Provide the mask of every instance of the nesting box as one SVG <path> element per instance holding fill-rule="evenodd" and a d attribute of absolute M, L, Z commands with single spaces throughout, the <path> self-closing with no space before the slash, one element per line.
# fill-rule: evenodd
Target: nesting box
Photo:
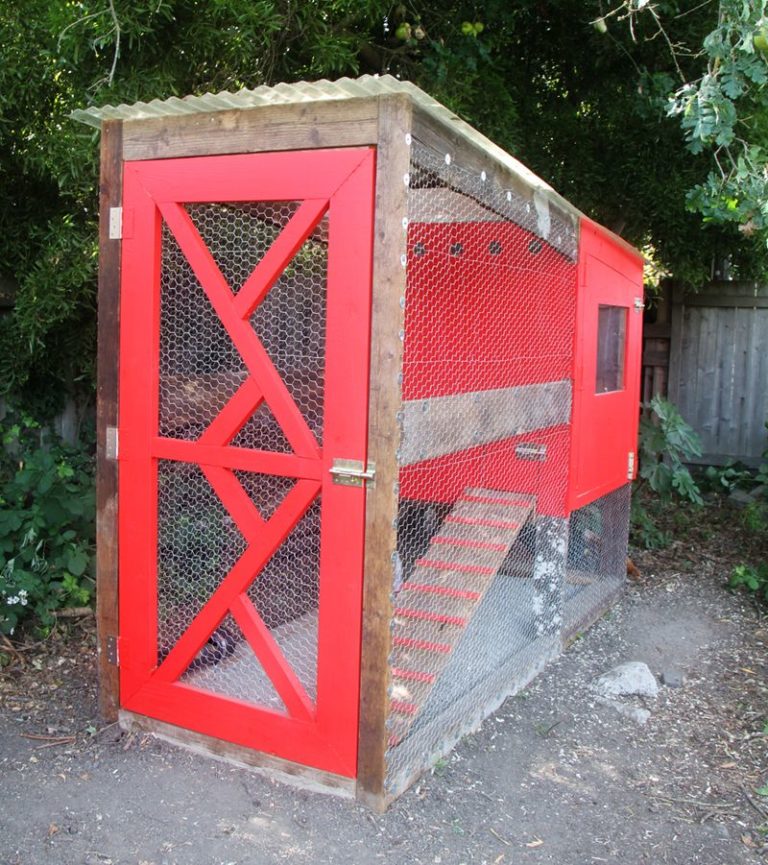
<path fill-rule="evenodd" d="M 326 784 L 381 806 L 404 790 L 430 763 L 536 673 L 611 602 L 624 583 L 631 480 L 634 474 L 642 316 L 642 261 L 636 250 L 588 219 L 520 164 L 414 86 L 391 78 L 366 77 L 81 111 L 75 116 L 102 128 L 99 416 L 99 614 L 103 710 L 137 726 L 228 758 Z"/>

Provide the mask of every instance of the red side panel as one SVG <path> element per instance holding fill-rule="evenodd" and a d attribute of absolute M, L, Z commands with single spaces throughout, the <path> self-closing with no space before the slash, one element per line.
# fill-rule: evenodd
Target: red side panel
<path fill-rule="evenodd" d="M 566 381 L 572 377 L 576 298 L 576 264 L 532 233 L 510 222 L 490 221 L 411 223 L 409 227 L 408 294 L 405 312 L 403 399 L 416 400 Z M 470 485 L 538 495 L 538 512 L 564 516 L 566 510 L 569 432 L 566 415 L 559 423 L 403 467 L 400 474 L 402 497 L 451 503 Z M 522 458 L 519 446 L 526 443 L 546 448 L 546 460 L 539 461 Z"/>
<path fill-rule="evenodd" d="M 567 379 L 571 376 L 575 275 L 574 264 L 539 240 L 535 235 L 509 222 L 486 221 L 450 223 L 412 223 L 409 228 L 408 295 L 405 326 L 403 398 L 407 400 Z"/>
<path fill-rule="evenodd" d="M 639 254 L 620 244 L 596 224 L 586 219 L 582 221 L 579 258 L 579 284 L 574 378 L 573 435 L 568 502 L 570 511 L 580 508 L 627 483 L 635 473 L 642 339 L 643 263 Z M 623 343 L 620 354 L 612 358 L 610 348 L 606 349 L 606 323 L 612 325 L 616 344 Z M 600 349 L 604 363 L 597 361 Z"/>

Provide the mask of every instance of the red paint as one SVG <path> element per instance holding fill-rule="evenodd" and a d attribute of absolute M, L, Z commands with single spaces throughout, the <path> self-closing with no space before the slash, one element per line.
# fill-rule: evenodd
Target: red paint
<path fill-rule="evenodd" d="M 452 503 L 462 498 L 467 488 L 478 487 L 535 497 L 537 514 L 563 516 L 567 514 L 566 500 L 570 452 L 570 426 L 560 425 L 468 449 L 404 467 L 400 471 L 401 496 L 411 499 Z M 517 446 L 526 443 L 547 445 L 546 461 L 520 459 L 516 452 Z"/>
<path fill-rule="evenodd" d="M 476 518 L 457 516 L 448 516 L 445 522 L 469 525 L 476 525 L 500 528 L 512 530 L 519 528 L 519 523 L 481 518 Z"/>
<path fill-rule="evenodd" d="M 512 500 L 495 497 L 479 496 L 469 495 L 467 496 L 462 496 L 461 501 L 475 502 L 505 506 L 506 507 L 529 507 L 530 501 Z"/>
<path fill-rule="evenodd" d="M 408 591 L 414 591 L 438 594 L 453 598 L 473 600 L 477 600 L 481 597 L 480 593 L 466 590 L 443 586 L 419 584 L 408 582 L 406 586 Z M 490 572 L 495 573 L 495 571 Z"/>
<path fill-rule="evenodd" d="M 467 539 L 438 536 L 432 539 L 432 543 L 446 544 L 463 547 L 483 549 L 502 552 L 508 548 L 505 544 L 488 542 L 472 539 Z"/>
<path fill-rule="evenodd" d="M 466 627 L 468 621 L 461 617 L 450 616 L 436 613 L 435 612 L 398 607 L 394 610 L 395 616 L 400 616 L 445 624 L 455 625 L 461 627 Z"/>
<path fill-rule="evenodd" d="M 393 700 L 390 702 L 391 710 L 398 713 L 412 715 L 416 714 L 418 710 L 418 706 L 414 704 L 402 701 Z"/>
<path fill-rule="evenodd" d="M 366 459 L 374 157 L 372 149 L 334 150 L 133 162 L 125 164 L 123 205 L 134 212 L 134 230 L 122 245 L 120 377 L 120 604 L 121 700 L 125 708 L 183 727 L 342 775 L 355 776 L 359 695 L 360 623 L 365 490 L 332 484 L 328 470 L 335 458 Z M 197 441 L 178 441 L 158 436 L 159 294 L 161 219 L 165 220 L 248 370 L 248 377 Z M 158 668 L 157 659 L 157 459 L 198 464 L 249 546 L 224 578 Z M 325 213 L 329 224 L 326 379 L 322 450 L 247 319 Z M 314 704 L 245 592 L 318 496 L 321 502 L 317 699 Z M 263 201 L 301 200 L 303 202 L 237 295 L 233 294 L 183 206 L 186 202 Z M 285 705 L 287 713 L 186 685 L 177 681 L 226 615 L 231 613 Z M 233 438 L 263 401 L 267 403 L 294 451 L 290 455 L 230 446 Z M 234 475 L 235 468 L 297 479 L 269 520 L 265 520 Z"/>
<path fill-rule="evenodd" d="M 408 648 L 433 652 L 443 654 L 451 653 L 453 647 L 449 644 L 438 643 L 410 638 L 394 636 L 393 639 L 393 645 Z"/>
<path fill-rule="evenodd" d="M 416 560 L 415 564 L 420 567 L 444 570 L 452 570 L 460 572 L 484 574 L 489 575 L 496 572 L 493 568 L 478 565 L 455 563 L 447 562 L 436 560 L 429 560 L 421 558 Z"/>
<path fill-rule="evenodd" d="M 573 431 L 568 500 L 569 510 L 577 509 L 628 483 L 628 452 L 636 452 L 639 415 L 640 371 L 642 344 L 642 310 L 634 310 L 634 300 L 643 298 L 643 263 L 640 254 L 621 245 L 601 227 L 584 218 L 582 222 L 579 256 L 578 336 L 575 346 L 574 374 Z M 626 328 L 623 389 L 607 393 L 596 393 L 596 378 L 598 307 L 602 304 L 626 309 Z"/>
<path fill-rule="evenodd" d="M 406 297 L 403 396 L 406 400 L 570 379 L 576 296 L 576 265 L 531 233 L 511 223 L 496 221 L 414 223 L 409 224 L 408 288 Z M 501 251 L 493 255 L 490 244 L 498 244 Z M 460 244 L 461 254 L 450 254 Z"/>
<path fill-rule="evenodd" d="M 422 671 L 410 670 L 406 670 L 401 668 L 393 667 L 391 671 L 393 676 L 394 677 L 408 680 L 417 681 L 429 684 L 435 683 L 436 675 Z"/>

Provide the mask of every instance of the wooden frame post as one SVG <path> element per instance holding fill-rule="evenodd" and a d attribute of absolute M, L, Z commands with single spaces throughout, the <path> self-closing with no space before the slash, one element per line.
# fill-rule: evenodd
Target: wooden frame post
<path fill-rule="evenodd" d="M 97 400 L 97 624 L 99 687 L 99 711 L 104 720 L 111 722 L 117 720 L 119 704 L 119 679 L 117 661 L 118 611 L 117 463 L 116 453 L 108 451 L 108 447 L 115 447 L 118 416 L 118 352 L 121 243 L 119 239 L 110 239 L 111 208 L 121 206 L 122 184 L 122 121 L 105 121 L 102 127 L 101 148 L 98 301 Z"/>
<path fill-rule="evenodd" d="M 390 630 L 392 607 L 393 557 L 396 550 L 396 536 L 398 464 L 397 457 L 400 435 L 398 416 L 401 407 L 402 339 L 406 277 L 408 178 L 410 162 L 411 101 L 405 96 L 398 95 L 379 98 L 374 251 L 368 460 L 376 463 L 376 485 L 367 491 L 365 564 L 363 594 L 363 612 L 357 798 L 378 811 L 386 806 L 385 787 L 389 674 Z"/>

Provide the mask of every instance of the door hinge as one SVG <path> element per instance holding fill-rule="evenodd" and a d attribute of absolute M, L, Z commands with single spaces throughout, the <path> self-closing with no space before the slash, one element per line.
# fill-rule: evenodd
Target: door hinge
<path fill-rule="evenodd" d="M 632 480 L 634 476 L 635 462 L 635 451 L 628 451 L 627 472 L 627 479 Z"/>
<path fill-rule="evenodd" d="M 113 426 L 107 426 L 105 438 L 105 451 L 106 459 L 111 460 L 117 460 L 119 453 L 119 433 L 117 428 Z"/>
<path fill-rule="evenodd" d="M 634 297 L 634 308 L 636 312 L 643 312 L 645 306 L 644 301 L 642 297 Z"/>
<path fill-rule="evenodd" d="M 119 666 L 119 645 L 118 636 L 110 635 L 105 638 L 105 650 L 108 663 L 115 666 Z"/>
<path fill-rule="evenodd" d="M 337 459 L 330 470 L 334 484 L 361 487 L 368 481 L 368 487 L 373 487 L 375 478 L 375 463 L 369 462 L 365 467 L 362 461 L 355 460 Z"/>
<path fill-rule="evenodd" d="M 109 212 L 109 239 L 113 240 L 122 238 L 123 218 L 123 207 L 110 207 Z"/>

